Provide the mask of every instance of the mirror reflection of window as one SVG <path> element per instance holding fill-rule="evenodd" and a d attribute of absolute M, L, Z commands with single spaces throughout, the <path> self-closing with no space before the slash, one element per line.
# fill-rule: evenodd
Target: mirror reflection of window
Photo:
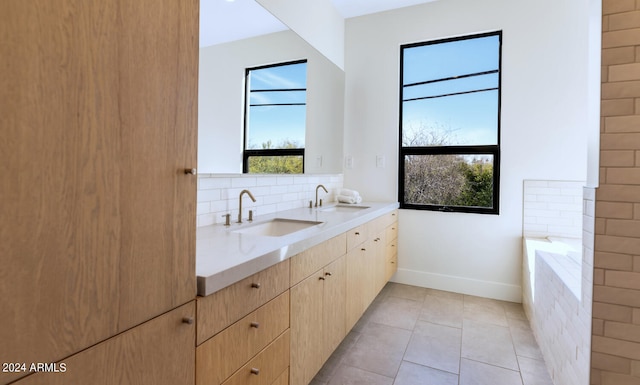
<path fill-rule="evenodd" d="M 302 174 L 304 170 L 304 162 L 306 115 L 307 60 L 292 62 L 246 69 L 245 133 L 244 138 L 243 172 L 265 174 Z"/>

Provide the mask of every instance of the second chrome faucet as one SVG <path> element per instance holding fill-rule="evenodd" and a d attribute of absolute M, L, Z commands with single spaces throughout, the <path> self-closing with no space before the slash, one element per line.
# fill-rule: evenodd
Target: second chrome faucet
<path fill-rule="evenodd" d="M 240 192 L 239 197 L 239 210 L 237 223 L 242 223 L 242 198 L 245 193 L 248 195 L 253 202 L 257 202 L 255 198 L 250 191 L 245 189 Z M 252 219 L 251 217 L 250 220 Z"/>

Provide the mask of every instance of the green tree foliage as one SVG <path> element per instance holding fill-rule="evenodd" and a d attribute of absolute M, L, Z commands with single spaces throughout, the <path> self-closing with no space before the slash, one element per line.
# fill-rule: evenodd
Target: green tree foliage
<path fill-rule="evenodd" d="M 249 173 L 264 174 L 299 174 L 303 173 L 303 156 L 252 156 L 248 158 L 249 162 Z M 276 148 L 280 149 L 293 148 L 300 148 L 295 141 L 285 140 L 278 146 L 275 148 L 270 140 L 262 144 L 262 149 L 272 149 Z"/>
<path fill-rule="evenodd" d="M 405 202 L 415 204 L 439 205 L 448 206 L 486 207 L 493 207 L 493 164 L 486 159 L 459 155 L 448 155 L 410 155 L 405 158 Z M 454 134 L 453 130 L 439 128 L 433 129 L 425 129 L 421 127 L 414 130 L 406 130 L 403 139 L 403 146 L 440 146 L 448 144 Z"/>

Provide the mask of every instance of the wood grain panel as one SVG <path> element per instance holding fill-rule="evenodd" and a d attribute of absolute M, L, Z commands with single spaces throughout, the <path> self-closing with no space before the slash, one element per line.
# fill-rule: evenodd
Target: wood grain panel
<path fill-rule="evenodd" d="M 282 374 L 270 385 L 288 385 L 289 383 L 289 372 L 288 367 L 286 370 L 282 372 Z"/>
<path fill-rule="evenodd" d="M 38 373 L 25 378 L 18 383 L 22 385 L 65 385 L 74 384 L 111 385 L 190 385 L 194 384 L 195 358 L 193 346 L 195 338 L 195 325 L 183 323 L 185 317 L 195 318 L 195 300 L 178 308 L 64 360 L 67 370 L 63 373 Z"/>
<path fill-rule="evenodd" d="M 306 278 L 314 272 L 320 269 L 346 253 L 346 234 L 342 234 L 298 254 L 291 258 L 291 285 L 294 285 Z"/>
<path fill-rule="evenodd" d="M 367 240 L 368 234 L 368 223 L 363 224 L 352 229 L 347 232 L 347 251 L 349 251 L 356 247 L 360 245 Z"/>
<path fill-rule="evenodd" d="M 210 295 L 205 297 L 198 297 L 197 301 L 198 311 L 197 336 L 197 344 L 199 345 L 208 339 L 280 294 L 289 289 L 289 259 L 273 266 Z M 252 286 L 258 284 L 258 289 Z"/>
<path fill-rule="evenodd" d="M 0 2 L 0 70 L 0 124 L 3 128 L 0 144 L 3 171 L 0 175 L 0 265 L 0 361 L 49 362 L 59 360 L 188 301 L 195 297 L 195 177 L 186 177 L 180 170 L 195 166 L 197 122 L 198 0 L 157 0 L 92 2 L 79 0 L 8 0 Z M 17 377 L 0 375 L 0 385 Z"/>
<path fill-rule="evenodd" d="M 346 254 L 323 269 L 325 274 L 323 300 L 323 328 L 322 332 L 323 340 L 323 350 L 322 359 L 324 363 L 346 336 Z"/>
<path fill-rule="evenodd" d="M 324 270 L 319 270 L 306 279 L 291 288 L 291 347 L 290 370 L 290 385 L 307 385 L 313 378 L 324 362 L 323 357 L 323 312 Z"/>
<path fill-rule="evenodd" d="M 196 379 L 196 385 L 216 385 L 220 384 L 287 329 L 289 328 L 289 290 L 274 299 L 205 342 L 196 349 L 197 364 Z"/>
<path fill-rule="evenodd" d="M 289 366 L 290 342 L 290 336 L 289 329 L 279 337 L 253 359 L 237 371 L 234 375 L 224 382 L 224 385 L 269 385 L 276 381 L 285 369 Z M 257 369 L 258 373 L 252 373 L 252 369 Z"/>

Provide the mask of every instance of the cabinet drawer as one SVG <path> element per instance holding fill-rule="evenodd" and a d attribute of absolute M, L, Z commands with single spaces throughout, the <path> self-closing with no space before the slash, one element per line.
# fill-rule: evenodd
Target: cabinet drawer
<path fill-rule="evenodd" d="M 216 385 L 220 384 L 282 333 L 289 328 L 289 290 L 282 294 L 232 325 L 197 347 L 196 352 L 196 385 Z"/>
<path fill-rule="evenodd" d="M 211 337 L 285 291 L 289 288 L 289 259 L 242 280 L 206 297 L 198 297 L 197 304 L 197 346 Z"/>
<path fill-rule="evenodd" d="M 366 241 L 367 239 L 368 228 L 367 223 L 364 224 L 350 230 L 346 233 L 347 239 L 347 250 L 350 250 Z"/>
<path fill-rule="evenodd" d="M 346 253 L 346 234 L 342 234 L 331 239 L 309 249 L 292 257 L 290 261 L 291 279 L 291 287 L 323 267 L 329 264 Z"/>
<path fill-rule="evenodd" d="M 290 343 L 289 330 L 287 330 L 271 344 L 229 378 L 223 385 L 270 385 L 276 381 L 289 365 L 289 349 Z"/>

